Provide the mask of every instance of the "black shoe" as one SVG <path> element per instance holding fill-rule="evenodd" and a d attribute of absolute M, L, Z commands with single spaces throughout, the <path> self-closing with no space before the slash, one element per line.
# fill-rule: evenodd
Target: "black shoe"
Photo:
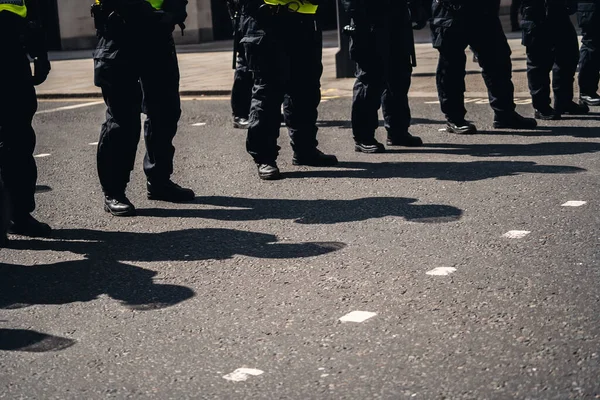
<path fill-rule="evenodd" d="M 477 134 L 477 129 L 475 125 L 465 120 L 456 122 L 448 121 L 447 124 L 446 131 L 449 133 L 462 134 L 466 135 L 473 134 Z"/>
<path fill-rule="evenodd" d="M 355 142 L 355 151 L 369 154 L 376 153 L 381 153 L 385 151 L 385 148 L 383 144 L 379 142 L 374 138 L 365 140 L 359 142 Z"/>
<path fill-rule="evenodd" d="M 386 142 L 388 146 L 399 146 L 414 147 L 418 147 L 423 145 L 423 141 L 420 137 L 411 135 L 410 133 L 406 132 L 405 134 L 398 136 L 393 136 L 388 134 Z"/>
<path fill-rule="evenodd" d="M 566 114 L 569 115 L 583 115 L 588 114 L 590 110 L 587 104 L 579 104 L 572 101 L 565 106 L 560 107 L 556 107 L 556 113 L 560 115 Z"/>
<path fill-rule="evenodd" d="M 164 181 L 147 181 L 147 196 L 149 200 L 159 200 L 176 203 L 187 202 L 193 201 L 196 197 L 194 191 L 190 189 L 182 187 L 170 180 Z"/>
<path fill-rule="evenodd" d="M 126 216 L 136 216 L 136 210 L 134 206 L 124 194 L 116 196 L 105 195 L 104 202 L 104 210 L 110 213 L 115 216 L 125 217 Z"/>
<path fill-rule="evenodd" d="M 331 155 L 325 154 L 317 149 L 315 149 L 310 152 L 303 154 L 296 154 L 295 152 L 292 161 L 293 165 L 302 165 L 319 167 L 326 166 L 333 166 L 337 164 L 338 160 L 335 155 Z"/>
<path fill-rule="evenodd" d="M 6 247 L 8 242 L 8 239 L 6 235 L 5 234 L 1 234 L 3 235 L 0 235 L 0 248 Z"/>
<path fill-rule="evenodd" d="M 249 120 L 248 118 L 238 117 L 234 117 L 233 122 L 233 127 L 236 129 L 248 129 L 249 125 Z"/>
<path fill-rule="evenodd" d="M 495 116 L 493 124 L 494 129 L 535 129 L 537 126 L 537 121 L 533 118 L 527 118 L 522 116 L 516 112 L 509 113 L 511 114 L 500 116 Z"/>
<path fill-rule="evenodd" d="M 280 171 L 275 162 L 267 163 L 261 164 L 257 163 L 258 173 L 260 179 L 265 180 L 278 180 L 282 178 Z"/>
<path fill-rule="evenodd" d="M 599 95 L 595 93 L 591 95 L 589 95 L 581 94 L 579 98 L 579 104 L 581 105 L 594 106 L 600 106 L 600 95 Z"/>
<path fill-rule="evenodd" d="M 561 119 L 560 114 L 559 114 L 550 106 L 549 106 L 542 109 L 535 109 L 534 115 L 535 119 L 542 120 L 557 120 Z"/>
<path fill-rule="evenodd" d="M 24 215 L 17 218 L 13 218 L 8 228 L 8 233 L 15 234 L 24 236 L 35 237 L 50 237 L 52 233 L 52 228 L 47 224 L 37 221 L 34 217 L 29 214 Z"/>

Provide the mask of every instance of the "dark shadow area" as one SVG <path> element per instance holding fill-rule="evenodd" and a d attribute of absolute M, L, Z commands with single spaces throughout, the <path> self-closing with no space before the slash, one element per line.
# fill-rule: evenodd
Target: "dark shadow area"
<path fill-rule="evenodd" d="M 80 229 L 70 230 L 56 230 L 53 240 L 11 240 L 10 244 L 12 248 L 28 250 L 49 250 L 83 255 L 86 259 L 45 265 L 25 266 L 0 263 L 0 308 L 18 308 L 34 304 L 62 304 L 91 301 L 104 294 L 123 303 L 127 307 L 140 310 L 151 310 L 174 305 L 195 296 L 192 289 L 182 286 L 154 282 L 153 278 L 157 273 L 125 262 L 152 262 L 189 261 L 211 259 L 227 259 L 237 254 L 260 258 L 275 258 L 280 259 L 310 257 L 326 254 L 343 248 L 345 244 L 334 242 L 280 243 L 274 235 L 226 229 L 210 229 L 171 231 L 160 233 L 109 232 Z"/>
<path fill-rule="evenodd" d="M 542 137 L 549 136 L 547 137 L 569 136 L 579 138 L 600 138 L 600 127 L 575 127 L 571 126 L 567 127 L 553 126 L 538 126 L 537 130 L 528 130 L 524 131 L 512 130 L 507 130 L 479 131 L 477 135 L 498 135 L 515 136 L 538 137 Z"/>
<path fill-rule="evenodd" d="M 147 216 L 158 217 L 201 218 L 231 221 L 248 221 L 270 219 L 290 219 L 297 223 L 304 224 L 331 224 L 360 221 L 391 216 L 401 217 L 409 221 L 425 223 L 439 223 L 457 221 L 462 215 L 462 211 L 456 207 L 444 205 L 422 205 L 414 204 L 418 199 L 384 197 L 366 198 L 351 200 L 302 200 L 258 199 L 212 196 L 214 197 L 197 197 L 196 202 L 200 204 L 221 207 L 228 207 L 228 209 L 146 209 L 138 210 L 138 214 Z"/>
<path fill-rule="evenodd" d="M 46 334 L 30 330 L 14 329 L 0 329 L 0 351 L 14 351 L 33 352 L 37 353 L 41 352 L 58 351 L 63 350 L 74 345 L 77 341 L 70 339 Z"/>
<path fill-rule="evenodd" d="M 349 120 L 319 120 L 316 125 L 321 128 L 328 128 L 351 129 L 352 127 L 352 122 Z M 426 118 L 411 118 L 411 125 L 434 124 L 446 124 L 445 120 L 434 120 Z M 380 119 L 379 123 L 379 127 L 384 127 L 384 121 Z"/>
<path fill-rule="evenodd" d="M 569 155 L 600 152 L 600 143 L 580 142 L 547 142 L 546 143 L 518 144 L 426 144 L 422 147 L 407 149 L 389 149 L 385 152 L 390 153 L 433 154 L 464 155 L 479 157 L 495 157 L 546 156 Z"/>
<path fill-rule="evenodd" d="M 36 190 L 35 188 L 36 193 L 44 193 L 52 191 L 52 189 L 50 186 L 44 185 L 36 185 Z"/>
<path fill-rule="evenodd" d="M 525 173 L 548 174 L 562 174 L 582 172 L 586 169 L 569 166 L 541 165 L 534 162 L 490 161 L 475 161 L 471 162 L 392 162 L 375 163 L 359 162 L 340 162 L 335 169 L 319 170 L 305 170 L 286 172 L 285 177 L 290 178 L 344 178 L 377 179 L 401 178 L 418 179 L 434 179 L 444 181 L 475 181 L 506 176 L 513 176 Z"/>

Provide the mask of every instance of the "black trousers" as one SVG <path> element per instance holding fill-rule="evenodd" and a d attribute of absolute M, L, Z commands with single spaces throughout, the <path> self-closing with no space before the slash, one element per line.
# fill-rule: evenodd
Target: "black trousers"
<path fill-rule="evenodd" d="M 242 44 L 239 44 L 237 51 L 236 67 L 234 75 L 234 81 L 231 96 L 231 104 L 233 117 L 236 117 L 248 119 L 252 96 L 252 90 L 254 83 L 252 72 L 249 70 L 244 48 Z M 243 36 L 243 32 L 240 32 L 241 36 Z"/>
<path fill-rule="evenodd" d="M 568 13 L 556 13 L 543 22 L 535 22 L 528 20 L 523 20 L 523 43 L 526 47 L 527 53 L 527 73 L 529 88 L 535 109 L 547 108 L 551 104 L 550 91 L 550 72 L 552 72 L 552 87 L 554 94 L 554 107 L 560 109 L 572 102 L 574 78 L 579 57 L 579 48 L 577 34 Z"/>
<path fill-rule="evenodd" d="M 361 32 L 356 32 L 351 42 L 350 49 L 351 58 L 357 63 L 356 78 L 353 91 L 352 116 L 352 129 L 355 142 L 361 142 L 372 139 L 379 125 L 378 110 L 383 106 L 383 112 L 385 127 L 390 137 L 406 136 L 410 125 L 411 115 L 408 98 L 412 73 L 411 52 L 412 40 L 408 37 L 397 33 L 399 28 L 383 27 L 375 27 L 373 31 Z M 412 28 L 408 25 L 409 31 L 405 29 L 405 33 L 412 35 Z"/>
<path fill-rule="evenodd" d="M 156 32 L 152 35 L 141 37 L 130 35 L 114 39 L 101 38 L 94 54 L 95 84 L 101 88 L 107 106 L 106 119 L 101 129 L 97 155 L 98 172 L 103 191 L 108 195 L 116 195 L 123 194 L 134 166 L 137 147 L 140 137 L 140 112 L 144 112 L 147 117 L 144 126 L 146 153 L 144 159 L 144 170 L 149 181 L 161 181 L 169 179 L 173 171 L 173 162 L 175 149 L 172 143 L 177 130 L 177 126 L 181 113 L 179 91 L 179 70 L 173 38 L 170 32 Z"/>
<path fill-rule="evenodd" d="M 523 0 L 512 0 L 510 8 L 510 15 L 511 27 L 513 31 L 518 29 L 520 26 L 520 9 L 522 1 Z"/>
<path fill-rule="evenodd" d="M 581 94 L 590 95 L 597 93 L 599 87 L 600 75 L 600 11 L 598 3 L 589 3 L 583 2 L 578 4 L 578 21 L 583 35 L 580 53 L 579 65 L 580 65 L 578 81 Z"/>
<path fill-rule="evenodd" d="M 20 44 L 19 34 L 14 30 L 10 30 L 0 26 L 0 34 L 2 38 L 0 42 L 0 53 L 2 57 L 0 64 L 0 117 L 0 172 L 11 207 L 11 219 L 17 219 L 35 210 L 34 196 L 37 178 L 37 172 L 36 163 L 33 155 L 36 143 L 36 137 L 32 125 L 33 117 L 37 109 L 36 93 L 33 85 L 30 64 L 24 49 Z"/>
<path fill-rule="evenodd" d="M 306 154 L 314 151 L 318 144 L 316 123 L 318 116 L 317 109 L 321 99 L 320 88 L 320 78 L 322 74 L 322 33 L 314 16 L 294 13 L 281 13 L 273 15 L 262 15 L 258 18 L 244 14 L 243 21 L 245 35 L 242 40 L 249 68 L 255 77 L 250 112 L 250 122 L 246 144 L 247 150 L 257 163 L 268 163 L 276 160 L 279 150 L 277 143 L 280 127 L 280 110 L 282 103 L 284 108 L 284 118 L 290 134 L 292 148 L 296 154 Z"/>
<path fill-rule="evenodd" d="M 448 120 L 454 122 L 462 122 L 466 114 L 464 102 L 466 67 L 466 57 L 465 50 L 469 45 L 477 55 L 482 71 L 483 78 L 488 90 L 488 95 L 491 106 L 497 116 L 514 112 L 514 87 L 512 81 L 512 73 L 511 52 L 498 15 L 492 12 L 477 12 L 466 9 L 457 11 L 447 9 L 435 1 L 433 7 L 433 17 L 431 25 L 433 46 L 439 51 L 439 58 L 436 76 L 436 83 L 442 111 Z"/>

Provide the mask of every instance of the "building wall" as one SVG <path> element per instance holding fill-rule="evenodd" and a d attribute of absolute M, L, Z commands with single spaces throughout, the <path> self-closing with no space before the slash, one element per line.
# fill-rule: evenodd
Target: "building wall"
<path fill-rule="evenodd" d="M 96 45 L 96 40 L 93 20 L 90 15 L 90 10 L 91 0 L 86 1 L 80 0 L 58 0 L 58 13 L 61 41 L 61 48 L 64 50 L 87 49 L 92 48 Z M 211 0 L 189 0 L 188 11 L 189 16 L 186 22 L 187 29 L 183 37 L 177 29 L 174 36 L 177 43 L 198 43 L 213 40 L 212 25 Z"/>

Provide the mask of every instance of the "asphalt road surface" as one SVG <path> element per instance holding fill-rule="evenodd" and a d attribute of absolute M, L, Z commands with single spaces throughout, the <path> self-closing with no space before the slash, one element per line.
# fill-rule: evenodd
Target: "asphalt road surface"
<path fill-rule="evenodd" d="M 600 397 L 600 111 L 587 117 L 547 123 L 537 131 L 505 132 L 491 129 L 492 112 L 483 100 L 468 103 L 469 116 L 482 129 L 480 135 L 464 137 L 438 131 L 444 126 L 435 99 L 413 98 L 414 134 L 422 136 L 427 145 L 418 149 L 395 148 L 385 154 L 369 155 L 354 153 L 348 119 L 349 98 L 328 98 L 321 106 L 320 147 L 342 160 L 337 168 L 292 167 L 290 146 L 282 129 L 280 165 L 286 179 L 275 182 L 259 182 L 253 162 L 245 152 L 245 132 L 232 129 L 227 98 L 186 99 L 178 136 L 175 181 L 197 191 L 195 204 L 177 205 L 146 200 L 140 152 L 128 193 L 141 214 L 134 218 L 114 218 L 104 212 L 95 167 L 95 146 L 105 107 L 93 100 L 41 103 L 37 118 L 39 183 L 37 216 L 57 229 L 53 240 L 35 240 L 12 236 L 12 248 L 0 251 L 0 398 L 63 399 L 225 399 L 242 398 L 265 399 L 591 399 Z M 531 105 L 518 106 L 524 114 L 532 114 Z"/>

